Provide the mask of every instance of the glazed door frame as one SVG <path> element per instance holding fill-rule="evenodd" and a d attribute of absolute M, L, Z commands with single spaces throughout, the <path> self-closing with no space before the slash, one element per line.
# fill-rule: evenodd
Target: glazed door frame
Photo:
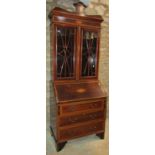
<path fill-rule="evenodd" d="M 99 51 L 100 35 L 100 29 L 91 28 L 87 27 L 89 28 L 85 27 L 81 27 L 81 31 L 80 36 L 81 34 L 80 50 L 80 55 L 79 70 L 80 73 L 79 74 L 79 79 L 82 80 L 88 80 L 86 79 L 92 80 L 90 79 L 95 80 L 93 79 L 97 80 L 98 78 L 98 74 L 99 58 Z M 83 44 L 83 32 L 85 31 L 97 33 L 96 49 L 95 65 L 95 76 L 82 76 L 82 60 Z"/>
<path fill-rule="evenodd" d="M 54 81 L 64 82 L 67 81 L 65 82 L 80 80 L 78 81 L 93 80 L 97 80 L 98 78 L 99 55 L 99 51 L 100 35 L 100 30 L 99 28 L 95 28 L 83 26 L 79 26 L 71 24 L 58 23 L 55 23 L 53 24 L 52 25 L 53 50 L 52 53 L 53 58 L 52 59 L 53 73 L 54 77 Z M 75 28 L 74 45 L 74 54 L 73 58 L 74 68 L 73 67 L 74 72 L 74 76 L 72 77 L 61 78 L 57 78 L 57 27 L 71 28 Z M 82 76 L 81 72 L 82 66 L 82 58 L 83 40 L 83 30 L 97 33 L 98 37 L 97 36 L 96 54 L 95 63 L 96 61 L 95 70 L 95 76 Z"/>
<path fill-rule="evenodd" d="M 54 79 L 55 81 L 72 80 L 76 80 L 76 64 L 77 48 L 77 26 L 70 25 L 66 24 L 68 25 L 65 24 L 57 23 L 55 24 L 53 24 L 53 33 L 52 31 L 53 35 L 53 64 L 52 62 L 53 67 Z M 74 30 L 74 45 L 73 60 L 73 75 L 74 73 L 73 77 L 57 77 L 57 61 L 58 63 L 57 58 L 57 30 L 58 26 L 60 28 L 73 28 Z"/>

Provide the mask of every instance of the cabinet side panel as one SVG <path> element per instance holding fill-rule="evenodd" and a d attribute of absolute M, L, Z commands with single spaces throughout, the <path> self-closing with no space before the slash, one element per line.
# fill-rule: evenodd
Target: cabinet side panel
<path fill-rule="evenodd" d="M 50 104 L 50 124 L 52 128 L 55 138 L 57 137 L 56 127 L 56 123 L 57 109 L 55 99 L 54 97 L 54 99 Z"/>

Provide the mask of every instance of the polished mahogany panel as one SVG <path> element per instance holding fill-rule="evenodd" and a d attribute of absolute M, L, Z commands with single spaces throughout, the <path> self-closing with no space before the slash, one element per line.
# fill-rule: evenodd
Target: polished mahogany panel
<path fill-rule="evenodd" d="M 100 87 L 97 82 L 93 82 L 91 83 L 76 83 L 70 84 L 72 83 L 60 84 L 55 84 L 55 88 L 57 96 L 58 103 L 59 102 L 73 101 L 71 100 L 77 101 L 86 99 L 90 99 L 91 96 L 91 99 L 100 98 L 102 98 L 106 96 L 105 92 L 102 92 L 101 88 Z"/>
<path fill-rule="evenodd" d="M 67 105 L 62 105 L 61 108 L 61 114 L 69 114 L 73 113 L 74 114 L 75 112 L 79 112 L 91 110 L 95 110 L 100 109 L 101 111 L 104 107 L 103 101 L 96 101 L 92 102 L 93 101 L 89 102 L 79 103 L 74 104 L 76 103 L 71 103 Z"/>
<path fill-rule="evenodd" d="M 79 16 L 77 13 L 68 11 L 61 8 L 55 7 L 57 8 L 55 8 L 50 12 L 49 17 L 49 18 L 53 20 L 51 21 L 54 23 L 58 23 L 69 24 L 67 25 L 71 24 L 83 26 L 88 26 L 93 27 L 100 28 L 100 24 L 103 20 L 101 16 L 99 15 L 91 15 Z"/>
<path fill-rule="evenodd" d="M 98 119 L 102 119 L 103 121 L 104 115 L 104 111 L 98 111 L 96 112 L 82 113 L 75 115 L 70 116 L 66 116 L 60 117 L 59 121 L 59 125 L 62 126 L 66 126 L 79 123 L 86 122 Z"/>
<path fill-rule="evenodd" d="M 61 139 L 70 139 L 78 137 L 85 135 L 91 134 L 105 130 L 104 129 L 103 124 L 104 123 L 100 121 L 100 122 L 89 124 L 83 125 L 76 127 L 69 128 L 67 129 L 63 129 L 59 130 L 60 138 Z"/>

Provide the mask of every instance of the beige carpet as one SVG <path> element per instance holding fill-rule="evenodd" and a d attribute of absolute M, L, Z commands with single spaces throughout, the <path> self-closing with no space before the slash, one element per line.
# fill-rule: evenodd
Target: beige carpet
<path fill-rule="evenodd" d="M 106 127 L 105 138 L 106 139 L 102 140 L 98 137 L 96 135 L 92 135 L 76 139 L 72 140 L 67 142 L 64 148 L 59 152 L 56 151 L 54 140 L 50 133 L 49 125 L 47 122 L 46 141 L 46 150 L 47 154 L 45 155 L 108 155 L 109 153 L 109 139 L 108 134 L 109 136 L 109 129 L 108 131 L 109 123 L 107 118 L 106 123 Z"/>

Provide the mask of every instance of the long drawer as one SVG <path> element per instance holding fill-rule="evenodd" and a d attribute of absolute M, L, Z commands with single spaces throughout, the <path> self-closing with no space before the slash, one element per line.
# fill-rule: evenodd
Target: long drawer
<path fill-rule="evenodd" d="M 101 120 L 100 122 L 90 123 L 92 124 L 83 125 L 76 127 L 74 127 L 66 129 L 60 129 L 59 132 L 60 140 L 71 139 L 82 136 L 91 134 L 103 131 L 103 123 Z"/>
<path fill-rule="evenodd" d="M 92 112 L 86 113 L 82 113 L 70 116 L 64 116 L 59 118 L 59 125 L 62 126 L 66 126 L 79 123 L 87 122 L 98 119 L 103 120 L 104 118 L 104 111 L 102 110 L 103 111 Z"/>
<path fill-rule="evenodd" d="M 101 110 L 104 108 L 104 102 L 101 100 L 97 101 L 89 102 L 84 103 L 86 102 L 80 103 L 82 102 L 77 103 L 73 103 L 72 105 L 72 103 L 65 105 L 65 104 L 60 107 L 60 114 L 74 114 L 76 112 L 80 112 L 85 111 L 98 109 Z"/>

